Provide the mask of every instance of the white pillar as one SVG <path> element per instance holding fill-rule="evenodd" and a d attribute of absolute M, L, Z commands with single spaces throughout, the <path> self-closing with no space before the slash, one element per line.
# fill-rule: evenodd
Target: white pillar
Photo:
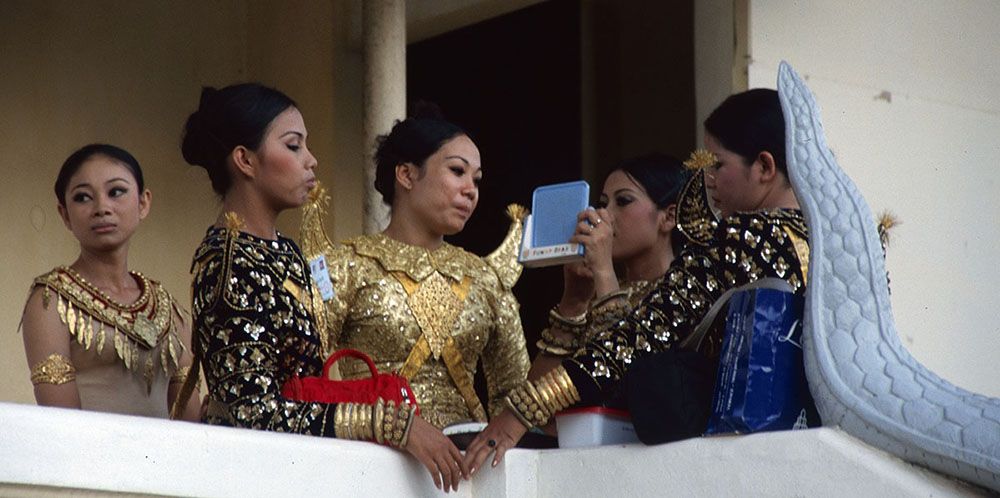
<path fill-rule="evenodd" d="M 365 0 L 363 4 L 362 17 L 364 68 L 364 105 L 365 191 L 363 211 L 363 229 L 366 234 L 379 232 L 388 224 L 389 210 L 378 192 L 374 189 L 375 169 L 373 158 L 375 140 L 377 136 L 387 133 L 395 120 L 406 118 L 406 27 L 405 0 Z"/>

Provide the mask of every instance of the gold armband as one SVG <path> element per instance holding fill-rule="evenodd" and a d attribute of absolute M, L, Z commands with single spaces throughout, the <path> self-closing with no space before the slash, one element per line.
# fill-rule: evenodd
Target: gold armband
<path fill-rule="evenodd" d="M 505 399 L 508 406 L 526 428 L 539 427 L 545 425 L 554 414 L 580 401 L 580 395 L 562 365 L 544 375 L 536 381 L 527 381 L 520 386 L 512 390 Z"/>
<path fill-rule="evenodd" d="M 170 377 L 169 382 L 170 384 L 179 383 L 184 383 L 189 375 L 190 370 L 191 366 L 184 366 L 178 368 L 176 372 Z"/>
<path fill-rule="evenodd" d="M 344 439 L 374 441 L 380 444 L 397 447 L 405 447 L 413 420 L 414 406 L 406 402 L 398 406 L 393 402 L 387 402 L 381 399 L 377 403 L 373 405 L 358 403 L 341 403 L 336 406 L 334 418 L 334 426 L 337 437 Z"/>
<path fill-rule="evenodd" d="M 70 382 L 75 381 L 76 377 L 76 370 L 68 358 L 58 353 L 54 353 L 49 355 L 46 359 L 34 365 L 30 372 L 32 385 L 47 384 L 59 385 Z"/>

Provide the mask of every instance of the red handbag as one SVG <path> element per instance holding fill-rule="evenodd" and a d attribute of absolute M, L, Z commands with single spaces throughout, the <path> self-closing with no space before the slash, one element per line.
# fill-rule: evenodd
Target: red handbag
<path fill-rule="evenodd" d="M 416 399 L 406 378 L 396 373 L 379 373 L 374 363 L 368 355 L 353 349 L 341 349 L 332 354 L 325 362 L 321 377 L 303 377 L 293 376 L 283 385 L 281 393 L 283 397 L 294 400 L 310 402 L 337 403 L 348 402 L 370 404 L 375 404 L 380 398 L 386 401 L 393 401 L 398 405 L 405 402 L 415 406 L 415 412 L 419 415 Z M 363 360 L 368 366 L 371 373 L 371 378 L 347 380 L 329 380 L 329 370 L 335 362 L 347 356 Z"/>

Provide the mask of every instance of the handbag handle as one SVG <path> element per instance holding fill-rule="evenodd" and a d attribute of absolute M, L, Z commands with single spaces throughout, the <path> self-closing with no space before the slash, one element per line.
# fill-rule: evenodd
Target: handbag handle
<path fill-rule="evenodd" d="M 728 303 L 733 294 L 739 291 L 757 289 L 771 289 L 791 293 L 795 291 L 787 281 L 774 277 L 765 277 L 744 285 L 732 288 L 723 293 L 716 301 L 690 335 L 679 343 L 680 348 L 696 351 L 700 349 L 703 340 L 717 316 Z"/>
<path fill-rule="evenodd" d="M 329 379 L 329 370 L 335 362 L 344 357 L 350 357 L 362 360 L 368 365 L 371 375 L 372 380 L 378 375 L 378 371 L 372 359 L 366 354 L 358 350 L 345 348 L 346 349 L 341 349 L 332 354 L 326 361 L 323 368 L 323 379 Z"/>

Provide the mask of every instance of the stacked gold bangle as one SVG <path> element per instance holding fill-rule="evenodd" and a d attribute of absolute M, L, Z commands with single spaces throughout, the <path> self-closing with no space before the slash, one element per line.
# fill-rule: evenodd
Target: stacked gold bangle
<path fill-rule="evenodd" d="M 595 300 L 590 310 L 590 314 L 591 330 L 598 332 L 603 332 L 612 328 L 616 322 L 620 320 L 624 317 L 630 292 L 626 290 L 617 290 L 609 293 Z"/>
<path fill-rule="evenodd" d="M 335 430 L 338 437 L 344 439 L 374 441 L 378 443 L 396 447 L 405 447 L 414 415 L 414 406 L 408 403 L 403 403 L 397 406 L 393 401 L 385 401 L 380 399 L 373 405 L 358 403 L 341 403 L 336 406 L 334 418 Z"/>
<path fill-rule="evenodd" d="M 580 400 L 579 394 L 568 375 L 564 367 L 560 366 L 544 375 L 536 381 L 527 381 L 510 392 L 505 400 L 508 406 L 526 428 L 545 425 L 554 414 L 572 405 Z"/>
<path fill-rule="evenodd" d="M 587 328 L 587 313 L 567 318 L 558 312 L 558 305 L 552 308 L 549 313 L 549 319 L 550 327 L 543 330 L 540 339 L 536 344 L 539 349 L 549 355 L 565 357 L 571 355 L 577 351 L 582 344 L 580 338 L 584 336 Z M 574 336 L 570 339 L 560 339 L 551 332 L 555 328 L 568 332 Z"/>
<path fill-rule="evenodd" d="M 414 406 L 408 403 L 402 403 L 397 406 L 393 401 L 385 403 L 380 417 L 376 417 L 376 426 L 375 430 L 377 442 L 396 447 L 405 447 L 410 429 L 413 420 Z"/>

